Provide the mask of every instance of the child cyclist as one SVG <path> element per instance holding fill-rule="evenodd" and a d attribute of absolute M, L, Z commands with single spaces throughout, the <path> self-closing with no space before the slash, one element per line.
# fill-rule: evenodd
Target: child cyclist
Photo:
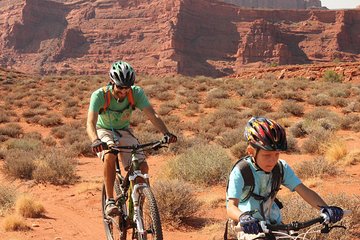
<path fill-rule="evenodd" d="M 298 193 L 308 204 L 326 214 L 330 221 L 334 223 L 342 219 L 343 213 L 341 208 L 334 206 L 328 206 L 322 198 L 315 192 L 304 185 L 285 161 L 279 158 L 280 153 L 287 150 L 287 143 L 285 130 L 281 125 L 270 119 L 262 117 L 252 117 L 246 125 L 244 135 L 248 143 L 247 150 L 247 156 L 238 161 L 232 170 L 229 179 L 227 191 L 227 215 L 233 221 L 233 226 L 237 223 L 241 230 L 239 234 L 239 238 L 244 240 L 251 239 L 257 239 L 258 233 L 260 232 L 259 221 L 264 220 L 268 223 L 274 224 L 281 223 L 282 219 L 280 213 L 281 203 L 275 200 L 276 194 L 279 189 L 273 189 L 274 174 L 278 174 L 273 170 L 281 168 L 282 178 L 279 182 L 290 190 Z M 254 184 L 252 191 L 250 193 L 244 182 L 245 176 L 239 165 L 240 162 L 248 166 L 253 176 Z"/>

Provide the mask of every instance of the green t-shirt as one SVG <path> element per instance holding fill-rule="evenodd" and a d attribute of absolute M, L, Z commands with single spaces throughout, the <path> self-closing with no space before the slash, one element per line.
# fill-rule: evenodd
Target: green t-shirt
<path fill-rule="evenodd" d="M 133 110 L 130 105 L 128 99 L 126 98 L 121 102 L 117 102 L 115 98 L 111 94 L 111 99 L 110 104 L 106 112 L 99 114 L 97 122 L 97 127 L 108 129 L 121 129 L 129 127 L 131 115 Z M 99 88 L 99 89 L 93 92 L 90 100 L 89 111 L 98 112 L 104 107 L 105 100 L 105 96 L 103 88 Z M 146 107 L 151 106 L 142 88 L 138 86 L 132 86 L 135 107 L 141 110 Z M 113 91 L 112 86 L 109 90 Z"/>

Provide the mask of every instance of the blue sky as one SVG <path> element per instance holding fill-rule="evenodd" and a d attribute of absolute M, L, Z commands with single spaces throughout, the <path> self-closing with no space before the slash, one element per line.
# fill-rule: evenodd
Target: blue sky
<path fill-rule="evenodd" d="M 321 0 L 322 4 L 322 6 L 325 6 L 330 9 L 334 9 L 349 8 L 354 8 L 359 5 L 360 5 L 360 0 Z"/>

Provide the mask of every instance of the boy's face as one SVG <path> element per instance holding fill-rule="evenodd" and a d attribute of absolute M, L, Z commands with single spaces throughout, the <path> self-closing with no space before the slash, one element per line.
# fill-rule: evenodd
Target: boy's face
<path fill-rule="evenodd" d="M 279 159 L 280 152 L 278 151 L 268 151 L 260 149 L 257 155 L 256 160 L 257 165 L 264 171 L 267 172 L 271 172 L 276 165 Z"/>

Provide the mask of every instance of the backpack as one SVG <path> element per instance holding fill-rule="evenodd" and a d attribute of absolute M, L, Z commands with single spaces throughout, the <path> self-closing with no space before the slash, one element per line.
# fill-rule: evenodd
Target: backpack
<path fill-rule="evenodd" d="M 106 85 L 108 86 L 104 86 L 102 89 L 104 93 L 105 103 L 104 101 L 104 106 L 100 109 L 99 114 L 106 112 L 106 111 L 110 105 L 111 99 L 111 92 L 109 86 L 111 85 Z M 135 104 L 133 94 L 133 90 L 131 87 L 131 91 L 128 92 L 127 97 L 129 104 L 130 107 L 134 110 L 135 110 Z M 122 112 L 121 110 L 120 112 Z"/>
<path fill-rule="evenodd" d="M 241 174 L 244 180 L 244 185 L 243 190 L 246 191 L 241 197 L 240 202 L 245 202 L 251 197 L 258 201 L 265 200 L 275 197 L 279 190 L 284 177 L 283 164 L 279 161 L 272 171 L 272 182 L 271 191 L 269 195 L 265 197 L 257 194 L 253 193 L 255 186 L 255 182 L 253 174 L 249 164 L 251 164 L 245 160 L 248 156 L 245 156 L 236 162 L 232 168 L 231 171 L 236 167 L 239 168 Z M 224 240 L 228 240 L 228 230 L 229 220 L 227 220 L 225 225 Z M 281 210 L 283 207 L 282 203 L 276 198 L 273 200 L 278 206 Z M 228 189 L 229 181 L 227 182 L 226 193 Z"/>
<path fill-rule="evenodd" d="M 240 171 L 244 180 L 244 186 L 243 190 L 244 190 L 248 191 L 246 193 L 242 195 L 240 202 L 244 202 L 248 200 L 250 197 L 254 197 L 254 199 L 259 200 L 266 200 L 269 198 L 273 198 L 277 193 L 280 189 L 280 187 L 284 177 L 283 166 L 281 162 L 279 161 L 272 171 L 272 182 L 271 191 L 269 195 L 265 197 L 257 194 L 253 193 L 255 186 L 255 182 L 253 174 L 250 167 L 249 163 L 245 160 L 248 156 L 246 156 L 237 161 L 234 165 L 231 171 L 236 167 L 239 168 Z M 282 208 L 282 204 L 276 199 L 275 198 L 276 205 L 277 203 L 280 209 Z"/>

